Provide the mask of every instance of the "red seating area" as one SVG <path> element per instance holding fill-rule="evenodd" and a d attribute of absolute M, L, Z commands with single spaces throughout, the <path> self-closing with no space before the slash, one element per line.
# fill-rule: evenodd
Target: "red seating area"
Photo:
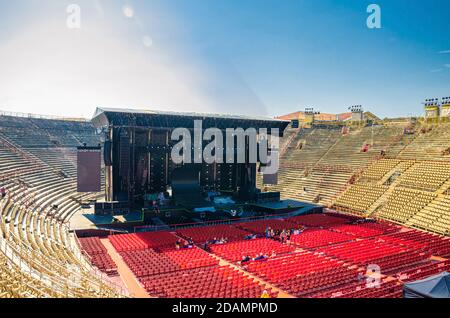
<path fill-rule="evenodd" d="M 321 229 L 310 229 L 305 231 L 299 235 L 291 235 L 291 244 L 304 248 L 314 248 L 331 245 L 342 242 L 351 241 L 356 237 L 345 234 Z"/>
<path fill-rule="evenodd" d="M 335 214 L 330 214 L 313 214 L 305 215 L 294 217 L 289 218 L 289 222 L 293 223 L 297 225 L 305 226 L 310 227 L 317 227 L 326 228 L 334 226 L 351 222 L 355 218 L 344 216 L 338 216 Z"/>
<path fill-rule="evenodd" d="M 299 275 L 302 275 L 313 272 L 317 272 L 325 269 L 341 267 L 344 262 L 326 257 L 307 251 L 297 253 L 284 255 L 269 259 L 263 262 L 253 261 L 246 265 L 246 269 L 250 272 L 253 273 L 269 282 L 277 283 L 288 280 Z"/>
<path fill-rule="evenodd" d="M 353 282 L 357 280 L 357 268 L 350 269 L 341 261 L 305 251 L 303 252 L 277 257 L 263 262 L 252 261 L 246 267 L 247 270 L 269 282 L 274 284 L 291 294 L 298 297 L 304 297 L 308 294 L 316 292 L 336 286 Z"/>
<path fill-rule="evenodd" d="M 150 295 L 158 297 L 175 298 L 259 298 L 267 287 L 259 284 L 241 272 L 226 266 L 214 266 L 210 267 L 200 268 L 177 272 L 158 275 L 149 277 L 143 280 L 144 286 Z M 272 298 L 277 297 L 277 293 L 268 289 Z"/>
<path fill-rule="evenodd" d="M 215 259 L 210 255 L 204 251 L 198 248 L 194 248 L 190 249 L 186 249 L 169 251 L 159 253 L 151 249 L 130 251 L 124 251 L 120 253 L 124 260 L 128 266 L 138 278 L 143 277 L 160 274 L 195 268 L 205 267 L 214 265 L 218 265 L 219 261 Z"/>
<path fill-rule="evenodd" d="M 192 238 L 195 243 L 202 243 L 206 242 L 215 238 L 219 239 L 223 237 L 228 239 L 228 241 L 238 240 L 242 240 L 245 236 L 249 234 L 248 232 L 238 228 L 231 225 L 218 225 L 214 226 L 209 226 L 203 227 L 189 228 L 176 231 L 178 235 L 185 238 Z"/>
<path fill-rule="evenodd" d="M 245 241 L 232 242 L 227 244 L 211 245 L 210 250 L 215 254 L 229 261 L 233 262 L 240 261 L 245 256 L 249 256 L 253 258 L 257 256 L 261 253 L 271 255 L 274 251 L 277 255 L 290 252 L 294 250 L 294 248 L 288 245 L 286 245 L 274 240 L 262 238 L 263 239 L 257 239 Z"/>
<path fill-rule="evenodd" d="M 410 264 L 418 263 L 425 260 L 432 255 L 429 253 L 416 251 L 403 247 L 398 246 L 373 239 L 364 240 L 341 244 L 322 248 L 317 250 L 327 255 L 331 256 L 363 266 L 374 264 L 379 266 L 383 274 L 390 273 Z"/>
<path fill-rule="evenodd" d="M 282 289 L 297 297 L 306 297 L 311 294 L 337 286 L 345 285 L 353 282 L 357 280 L 357 273 L 355 269 L 350 269 L 346 267 L 340 267 L 336 268 L 325 269 L 317 272 L 311 272 L 307 274 L 295 277 L 287 281 L 280 284 L 279 285 Z"/>
<path fill-rule="evenodd" d="M 379 239 L 381 240 L 402 246 L 419 250 L 423 250 L 431 252 L 434 256 L 445 256 L 450 255 L 450 238 L 446 237 L 443 237 L 429 233 L 415 230 L 408 231 L 390 234 L 382 237 Z"/>
<path fill-rule="evenodd" d="M 385 282 L 381 283 L 380 287 L 376 288 L 368 288 L 365 282 L 357 284 L 340 291 L 333 295 L 329 296 L 331 298 L 402 298 L 402 289 L 403 285 L 396 280 L 392 280 Z"/>
<path fill-rule="evenodd" d="M 334 256 L 343 260 L 350 261 L 357 264 L 365 264 L 373 260 L 407 251 L 408 249 L 378 241 L 374 239 L 368 239 L 366 240 L 356 241 L 348 243 L 325 247 L 318 249 L 318 251 L 330 256 Z"/>
<path fill-rule="evenodd" d="M 339 225 L 330 227 L 332 230 L 347 234 L 352 235 L 359 238 L 366 238 L 378 236 L 390 233 L 396 232 L 400 229 L 396 226 L 385 223 L 361 223 L 363 224 L 351 225 Z"/>
<path fill-rule="evenodd" d="M 445 261 L 428 263 L 405 270 L 400 272 L 395 276 L 403 282 L 407 282 L 414 281 L 426 278 L 440 273 L 444 271 L 450 271 L 450 259 Z"/>
<path fill-rule="evenodd" d="M 174 248 L 177 240 L 177 237 L 168 232 L 149 232 L 147 233 L 138 233 L 117 235 L 109 236 L 110 241 L 114 247 L 118 252 L 127 251 L 143 250 L 151 248 L 161 250 Z"/>
<path fill-rule="evenodd" d="M 267 228 L 270 227 L 274 230 L 281 230 L 279 231 L 298 228 L 298 226 L 294 224 L 283 219 L 270 219 L 268 220 L 262 220 L 249 222 L 237 223 L 236 226 L 240 228 L 256 234 L 264 234 Z"/>
<path fill-rule="evenodd" d="M 450 255 L 450 239 L 414 230 L 407 229 L 386 222 L 354 223 L 357 218 L 330 214 L 313 214 L 285 219 L 275 219 L 215 226 L 199 227 L 178 230 L 177 235 L 185 239 L 192 238 L 197 246 L 190 249 L 175 250 L 176 235 L 170 232 L 142 233 L 111 236 L 110 241 L 122 256 L 125 262 L 152 296 L 176 298 L 212 297 L 227 298 L 259 298 L 268 287 L 246 275 L 246 271 L 295 297 L 328 298 L 391 298 L 402 297 L 402 287 L 405 282 L 424 278 L 450 269 L 450 260 L 440 261 L 429 257 Z M 243 239 L 250 233 L 263 234 L 268 227 L 278 230 L 306 227 L 301 234 L 291 236 L 290 244 L 284 244 L 275 239 L 261 238 L 250 240 Z M 380 266 L 382 282 L 379 288 L 367 288 L 365 276 L 366 267 L 371 264 Z M 202 249 L 204 242 L 223 236 L 230 241 L 225 244 L 210 244 L 207 250 L 225 260 L 242 265 L 243 272 L 230 266 L 220 266 L 217 258 Z M 244 256 L 254 258 L 261 254 L 268 255 L 267 259 L 239 264 Z M 102 255 L 102 248 L 91 242 L 86 244 L 93 255 Z M 277 293 L 271 293 L 274 298 Z"/>
<path fill-rule="evenodd" d="M 117 270 L 117 266 L 108 253 L 106 249 L 98 237 L 94 237 L 90 238 L 80 238 L 79 241 L 83 250 L 89 255 L 92 264 L 100 270 L 105 273 L 109 276 L 117 276 L 118 274 Z"/>

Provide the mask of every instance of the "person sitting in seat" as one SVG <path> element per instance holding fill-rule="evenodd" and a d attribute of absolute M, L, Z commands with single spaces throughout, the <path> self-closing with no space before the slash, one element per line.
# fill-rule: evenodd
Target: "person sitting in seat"
<path fill-rule="evenodd" d="M 262 260 L 263 256 L 262 257 L 262 252 L 261 254 L 256 256 L 253 260 L 256 261 Z"/>
<path fill-rule="evenodd" d="M 183 247 L 183 248 L 188 249 L 194 248 L 193 247 L 193 245 L 188 243 L 189 242 L 185 242 L 185 243 Z"/>
<path fill-rule="evenodd" d="M 285 243 L 286 241 L 286 231 L 284 230 L 280 233 L 280 237 L 281 243 Z"/>
<path fill-rule="evenodd" d="M 294 229 L 293 231 L 293 235 L 297 235 L 301 234 L 302 231 L 300 227 L 298 229 Z"/>
<path fill-rule="evenodd" d="M 260 253 L 257 257 L 256 256 L 254 260 L 257 261 L 259 261 L 264 260 L 268 258 L 268 256 L 263 254 L 264 253 Z"/>
<path fill-rule="evenodd" d="M 209 243 L 212 245 L 219 243 L 218 242 L 217 238 L 215 236 Z"/>
<path fill-rule="evenodd" d="M 241 261 L 241 264 L 243 264 L 251 261 L 251 257 L 247 255 L 243 256 L 243 257 Z"/>
<path fill-rule="evenodd" d="M 181 240 L 177 240 L 175 244 L 175 246 L 176 250 L 180 250 L 181 244 Z"/>
<path fill-rule="evenodd" d="M 255 234 L 250 234 L 246 236 L 243 238 L 246 240 L 253 240 L 257 238 L 257 235 Z"/>
<path fill-rule="evenodd" d="M 262 296 L 261 294 L 261 299 L 264 299 L 271 298 L 271 297 L 267 290 L 264 290 Z"/>

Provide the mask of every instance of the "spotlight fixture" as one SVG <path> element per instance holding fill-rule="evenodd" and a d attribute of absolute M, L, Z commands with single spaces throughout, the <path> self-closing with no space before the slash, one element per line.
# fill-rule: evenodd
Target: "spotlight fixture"
<path fill-rule="evenodd" d="M 355 113 L 359 113 L 363 111 L 363 109 L 362 105 L 353 105 L 355 106 L 350 106 L 349 109 L 350 111 Z"/>
<path fill-rule="evenodd" d="M 439 106 L 440 104 L 439 99 L 437 98 L 432 98 L 430 99 L 425 99 L 425 101 L 424 105 L 427 106 Z"/>
<path fill-rule="evenodd" d="M 305 108 L 305 114 L 309 115 L 313 115 L 315 114 L 314 109 L 315 108 L 309 107 L 307 108 Z"/>

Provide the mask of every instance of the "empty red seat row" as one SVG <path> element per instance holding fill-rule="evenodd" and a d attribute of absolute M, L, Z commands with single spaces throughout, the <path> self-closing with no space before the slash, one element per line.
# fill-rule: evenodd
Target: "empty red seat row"
<path fill-rule="evenodd" d="M 233 262 L 240 261 L 245 256 L 250 256 L 252 259 L 261 254 L 267 254 L 269 257 L 274 251 L 276 255 L 290 252 L 294 250 L 293 246 L 286 245 L 274 240 L 262 238 L 261 239 L 247 240 L 243 241 L 231 242 L 226 244 L 216 245 L 211 245 L 210 248 L 213 253 L 225 259 Z"/>
<path fill-rule="evenodd" d="M 337 269 L 343 266 L 344 262 L 307 251 L 279 256 L 271 258 L 264 262 L 253 261 L 247 264 L 245 267 L 248 271 L 272 283 L 279 283 L 298 276 L 318 272 L 327 269 Z"/>
<path fill-rule="evenodd" d="M 331 258 L 325 257 L 315 253 L 306 251 L 277 257 L 264 262 L 258 262 L 254 261 L 245 266 L 248 271 L 265 280 L 273 284 L 292 295 L 299 297 L 305 297 L 309 294 L 313 293 L 339 285 L 357 281 L 358 277 L 358 272 L 357 268 L 350 268 L 343 262 Z"/>
<path fill-rule="evenodd" d="M 382 282 L 378 287 L 374 287 L 363 283 L 353 290 L 344 292 L 338 292 L 330 297 L 335 298 L 398 298 L 402 296 L 403 284 L 395 279 L 390 281 Z"/>
<path fill-rule="evenodd" d="M 436 256 L 443 256 L 450 255 L 450 238 L 416 230 L 408 231 L 390 234 L 380 237 L 381 240 L 402 246 L 419 250 L 425 250 L 430 252 Z"/>
<path fill-rule="evenodd" d="M 282 289 L 287 291 L 291 294 L 298 297 L 305 297 L 309 294 L 337 286 L 357 281 L 358 277 L 357 269 L 350 269 L 347 267 L 339 267 L 337 268 L 330 268 L 319 271 L 297 276 L 278 284 Z"/>
<path fill-rule="evenodd" d="M 240 223 L 236 223 L 235 226 L 250 232 L 257 234 L 264 234 L 266 230 L 270 227 L 271 229 L 280 231 L 294 229 L 299 228 L 298 226 L 284 219 L 269 219 L 267 220 L 262 220 L 247 222 Z"/>
<path fill-rule="evenodd" d="M 309 229 L 305 231 L 298 235 L 292 235 L 290 242 L 295 245 L 299 246 L 303 248 L 314 248 L 318 247 L 331 245 L 342 242 L 351 241 L 356 237 L 345 234 L 317 228 L 315 229 Z"/>
<path fill-rule="evenodd" d="M 433 262 L 419 265 L 409 269 L 398 272 L 396 276 L 399 279 L 404 282 L 408 282 L 423 279 L 445 271 L 450 271 L 450 260 L 446 260 L 439 262 Z"/>
<path fill-rule="evenodd" d="M 169 232 L 147 232 L 145 233 L 138 233 L 117 235 L 109 236 L 109 240 L 118 252 L 125 251 L 142 250 L 151 248 L 163 250 L 164 249 L 175 249 L 175 244 L 178 238 Z"/>
<path fill-rule="evenodd" d="M 327 255 L 335 257 L 358 264 L 366 264 L 372 260 L 379 259 L 386 256 L 398 254 L 402 252 L 409 251 L 409 249 L 372 239 L 363 240 L 346 243 L 320 248 L 317 251 L 324 253 Z"/>
<path fill-rule="evenodd" d="M 330 213 L 324 214 L 311 214 L 294 217 L 289 218 L 288 221 L 297 225 L 305 226 L 310 227 L 320 227 L 325 228 L 341 224 L 345 224 L 350 222 L 354 220 L 355 218 L 347 216 Z"/>
<path fill-rule="evenodd" d="M 352 224 L 336 225 L 329 228 L 332 230 L 347 234 L 352 235 L 359 238 L 364 238 L 373 237 L 390 233 L 396 232 L 400 229 L 396 226 L 385 223 L 361 223 L 363 224 L 350 225 Z"/>
<path fill-rule="evenodd" d="M 243 239 L 246 235 L 250 234 L 246 231 L 238 228 L 231 225 L 217 225 L 215 226 L 211 226 L 190 228 L 178 230 L 177 233 L 178 235 L 187 239 L 192 238 L 195 243 L 203 243 L 214 239 L 214 238 L 218 239 L 225 238 L 229 240 L 227 241 L 239 240 Z"/>
<path fill-rule="evenodd" d="M 188 269 L 212 266 L 212 265 L 216 265 L 220 262 L 201 249 L 195 247 L 191 249 L 185 249 L 162 252 L 157 252 L 151 249 L 130 251 L 124 251 L 120 253 L 125 262 L 137 277 L 141 277 L 154 275 L 178 271 Z"/>
<path fill-rule="evenodd" d="M 117 266 L 108 253 L 101 241 L 98 237 L 94 237 L 90 238 L 80 238 L 79 241 L 83 250 L 87 253 L 92 264 L 100 270 L 110 276 L 114 276 L 118 275 Z"/>
<path fill-rule="evenodd" d="M 168 298 L 260 298 L 264 290 L 267 290 L 273 298 L 277 297 L 277 293 L 270 290 L 267 286 L 261 285 L 241 272 L 225 266 L 214 266 L 197 269 L 193 269 L 167 274 L 163 274 L 141 279 L 146 290 L 153 296 Z"/>

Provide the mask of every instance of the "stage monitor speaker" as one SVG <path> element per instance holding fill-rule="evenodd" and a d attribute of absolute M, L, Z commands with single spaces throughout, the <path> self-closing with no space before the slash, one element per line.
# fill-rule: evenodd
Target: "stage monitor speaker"
<path fill-rule="evenodd" d="M 111 166 L 113 165 L 112 158 L 112 143 L 110 140 L 106 140 L 104 144 L 104 162 L 105 166 Z"/>
<path fill-rule="evenodd" d="M 123 177 L 127 177 L 129 172 L 130 164 L 130 138 L 126 135 L 121 135 L 119 141 L 119 156 L 120 160 L 119 165 L 119 175 Z"/>
<path fill-rule="evenodd" d="M 280 192 L 266 192 L 262 193 L 258 193 L 256 199 L 257 203 L 277 202 L 281 200 L 281 196 Z"/>

